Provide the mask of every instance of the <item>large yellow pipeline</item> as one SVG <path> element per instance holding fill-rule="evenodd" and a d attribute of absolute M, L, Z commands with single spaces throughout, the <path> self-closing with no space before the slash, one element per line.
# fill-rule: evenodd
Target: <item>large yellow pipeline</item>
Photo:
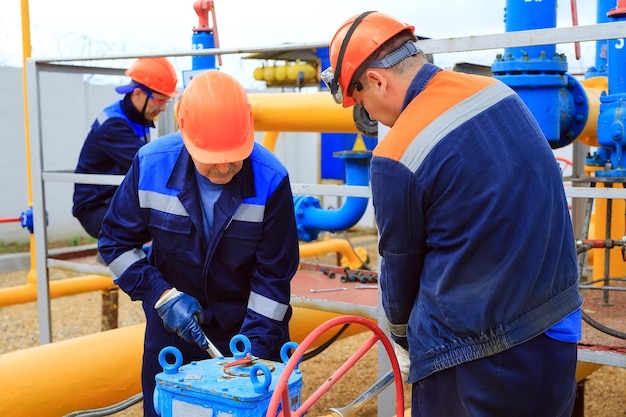
<path fill-rule="evenodd" d="M 4 417 L 29 417 L 38 416 L 59 417 L 80 410 L 87 410 L 110 406 L 130 398 L 141 391 L 140 377 L 143 347 L 144 323 L 21 350 L 0 355 L 0 392 L 2 396 L 0 403 L 0 415 Z M 340 314 L 294 306 L 294 313 L 290 323 L 291 339 L 298 344 L 319 325 Z M 359 326 L 349 326 L 340 338 L 363 332 L 366 328 Z M 313 348 L 327 341 L 333 336 L 331 332 L 319 338 Z"/>
<path fill-rule="evenodd" d="M 118 403 L 131 397 L 141 391 L 140 372 L 142 360 L 144 325 L 136 325 L 103 332 L 91 335 L 43 345 L 0 355 L 0 366 L 2 377 L 0 381 L 0 390 L 3 399 L 0 403 L 0 415 L 7 417 L 23 417 L 42 416 L 59 417 L 78 410 L 98 408 Z"/>
<path fill-rule="evenodd" d="M 291 132 L 329 132 L 354 133 L 358 132 L 352 116 L 353 108 L 344 108 L 340 105 L 336 104 L 328 92 L 318 92 L 314 93 L 252 93 L 248 95 L 252 108 L 254 123 L 256 131 Z"/>
<path fill-rule="evenodd" d="M 141 391 L 140 373 L 145 325 L 139 324 L 48 344 L 0 355 L 0 367 L 2 374 L 0 385 L 3 401 L 0 401 L 0 415 L 4 417 L 28 417 L 45 415 L 51 417 L 59 417 L 80 410 L 87 410 L 110 406 L 128 399 Z M 299 343 L 318 326 L 339 314 L 299 307 L 295 307 L 290 326 L 291 340 Z M 578 362 L 576 377 L 579 382 L 601 365 Z M 356 334 L 366 330 L 361 326 L 350 326 L 341 336 L 341 338 Z M 332 334 L 325 334 L 316 341 L 315 348 L 330 339 Z"/>

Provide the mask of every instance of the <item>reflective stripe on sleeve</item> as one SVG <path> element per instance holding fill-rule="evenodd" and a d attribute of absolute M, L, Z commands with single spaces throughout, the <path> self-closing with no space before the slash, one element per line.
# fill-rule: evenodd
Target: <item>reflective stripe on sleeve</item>
<path fill-rule="evenodd" d="M 112 261 L 108 266 L 114 281 L 120 276 L 131 266 L 138 261 L 144 259 L 147 255 L 140 249 L 135 248 L 124 253 Z"/>
<path fill-rule="evenodd" d="M 254 292 L 251 292 L 247 307 L 251 310 L 261 315 L 277 321 L 283 321 L 289 306 L 285 304 L 280 303 Z"/>
<path fill-rule="evenodd" d="M 157 210 L 165 213 L 183 216 L 188 216 L 187 212 L 180 201 L 177 196 L 163 194 L 152 191 L 139 190 L 138 194 L 140 207 L 144 208 Z"/>

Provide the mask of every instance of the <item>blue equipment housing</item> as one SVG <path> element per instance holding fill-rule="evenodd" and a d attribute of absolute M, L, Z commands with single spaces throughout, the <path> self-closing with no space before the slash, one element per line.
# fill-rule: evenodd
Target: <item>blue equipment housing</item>
<path fill-rule="evenodd" d="M 182 355 L 177 348 L 170 346 L 163 349 L 159 355 L 159 362 L 164 371 L 156 375 L 156 388 L 154 394 L 154 404 L 156 412 L 163 417 L 205 416 L 234 417 L 264 417 L 277 383 L 288 361 L 288 351 L 297 347 L 295 342 L 287 342 L 281 350 L 282 363 L 250 357 L 250 341 L 244 335 L 237 335 L 231 341 L 230 346 L 235 359 L 222 357 L 193 362 L 182 366 Z M 288 387 L 291 409 L 296 410 L 300 405 L 302 382 L 301 372 L 297 369 L 289 376 Z M 167 360 L 168 356 L 174 356 L 175 362 L 170 364 Z M 239 352 L 236 347 L 241 342 L 245 348 Z M 240 365 L 234 361 L 251 358 Z"/>
<path fill-rule="evenodd" d="M 623 38 L 606 41 L 606 47 L 596 58 L 597 66 L 602 64 L 602 57 L 606 58 L 608 71 L 608 92 L 603 91 L 600 97 L 600 102 L 597 133 L 598 149 L 593 155 L 589 155 L 586 159 L 586 164 L 594 166 L 604 166 L 604 170 L 595 171 L 596 177 L 626 177 L 626 164 L 624 160 L 624 156 L 626 145 L 625 118 L 624 105 L 626 101 L 626 84 L 623 77 L 623 70 L 626 66 L 626 55 Z M 626 21 L 626 10 L 618 8 L 613 9 L 607 0 L 598 2 L 598 19 L 605 15 L 608 21 Z"/>

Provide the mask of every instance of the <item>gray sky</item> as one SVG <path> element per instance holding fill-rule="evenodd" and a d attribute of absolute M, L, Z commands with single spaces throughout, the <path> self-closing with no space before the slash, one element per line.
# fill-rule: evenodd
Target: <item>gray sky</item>
<path fill-rule="evenodd" d="M 312 2 L 293 0 L 214 0 L 221 47 L 230 48 L 271 46 L 287 42 L 328 42 L 339 25 L 349 17 L 366 10 L 378 10 L 395 16 L 415 26 L 418 34 L 434 38 L 503 33 L 505 0 L 447 0 L 443 1 L 423 0 L 319 0 Z M 190 50 L 193 27 L 199 23 L 191 0 L 110 0 L 99 2 L 84 0 L 29 0 L 32 57 L 88 56 Z M 21 1 L 17 0 L 1 0 L 0 9 L 0 65 L 20 66 L 22 61 Z M 583 58 L 576 62 L 573 45 L 558 45 L 557 51 L 567 54 L 570 72 L 583 72 L 595 62 L 595 43 L 587 43 L 583 45 Z M 491 66 L 498 51 L 484 51 L 471 54 L 437 55 L 434 62 L 447 68 L 462 60 Z M 578 1 L 579 25 L 595 24 L 596 20 L 596 6 L 592 0 Z M 572 20 L 569 0 L 559 0 L 557 27 L 572 26 Z M 239 56 L 232 56 L 224 61 L 223 70 L 248 74 Z M 176 58 L 175 65 L 179 71 L 191 69 L 191 58 Z"/>

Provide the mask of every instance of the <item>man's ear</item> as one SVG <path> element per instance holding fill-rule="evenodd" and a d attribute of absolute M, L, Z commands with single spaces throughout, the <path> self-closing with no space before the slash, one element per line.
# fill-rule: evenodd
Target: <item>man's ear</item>
<path fill-rule="evenodd" d="M 366 82 L 368 83 L 368 87 L 372 89 L 382 90 L 383 93 L 387 88 L 388 81 L 384 74 L 376 69 L 366 70 Z"/>
<path fill-rule="evenodd" d="M 135 88 L 132 93 L 133 96 L 137 97 L 143 92 L 141 88 Z"/>

